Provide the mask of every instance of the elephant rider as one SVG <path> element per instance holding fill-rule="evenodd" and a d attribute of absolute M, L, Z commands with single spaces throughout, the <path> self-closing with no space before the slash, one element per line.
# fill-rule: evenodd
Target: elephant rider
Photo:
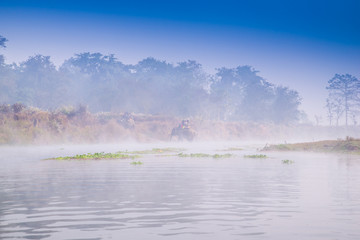
<path fill-rule="evenodd" d="M 180 125 L 182 129 L 190 128 L 189 121 L 187 118 L 186 120 L 182 120 L 182 121 L 181 125 Z"/>

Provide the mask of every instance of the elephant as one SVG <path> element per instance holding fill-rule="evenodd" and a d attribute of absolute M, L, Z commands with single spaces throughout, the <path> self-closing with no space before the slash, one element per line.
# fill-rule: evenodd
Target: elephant
<path fill-rule="evenodd" d="M 181 124 L 180 123 L 178 127 L 173 128 L 171 133 L 170 140 L 171 141 L 175 138 L 177 138 L 177 140 L 182 141 L 184 140 L 191 141 L 195 138 L 196 134 L 196 132 L 190 128 L 189 124 L 189 120 L 183 120 Z"/>

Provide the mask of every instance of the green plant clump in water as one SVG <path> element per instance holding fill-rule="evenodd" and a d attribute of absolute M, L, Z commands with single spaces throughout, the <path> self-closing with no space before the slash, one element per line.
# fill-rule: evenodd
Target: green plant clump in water
<path fill-rule="evenodd" d="M 140 165 L 144 164 L 140 161 L 135 161 L 130 163 L 133 165 Z"/>
<path fill-rule="evenodd" d="M 244 149 L 237 147 L 232 147 L 228 148 L 223 150 L 224 151 L 241 151 Z"/>
<path fill-rule="evenodd" d="M 164 153 L 179 152 L 184 150 L 185 149 L 175 148 L 154 148 L 150 150 L 131 151 L 129 153 L 128 151 L 122 152 L 121 153 L 138 154 L 160 154 Z"/>
<path fill-rule="evenodd" d="M 227 158 L 232 157 L 232 154 L 215 154 L 211 157 L 216 158 Z"/>
<path fill-rule="evenodd" d="M 207 157 L 211 157 L 211 155 L 210 154 L 198 153 L 193 153 L 189 154 L 179 153 L 178 156 L 181 157 L 188 157 L 192 158 Z"/>
<path fill-rule="evenodd" d="M 294 161 L 286 159 L 287 160 L 282 160 L 282 163 L 285 164 L 290 164 L 294 163 Z"/>
<path fill-rule="evenodd" d="M 193 153 L 189 154 L 179 153 L 178 156 L 181 157 L 199 158 L 204 157 L 221 158 L 227 158 L 232 156 L 232 154 L 215 154 L 213 155 L 201 153 Z"/>
<path fill-rule="evenodd" d="M 245 158 L 267 158 L 267 156 L 263 154 L 257 154 L 253 155 L 244 155 Z"/>
<path fill-rule="evenodd" d="M 53 159 L 57 160 L 61 160 L 80 159 L 132 159 L 140 157 L 136 155 L 132 155 L 124 154 L 119 152 L 115 153 L 109 153 L 99 152 L 101 153 L 97 153 L 91 154 L 92 153 L 82 154 L 73 156 L 59 157 Z"/>

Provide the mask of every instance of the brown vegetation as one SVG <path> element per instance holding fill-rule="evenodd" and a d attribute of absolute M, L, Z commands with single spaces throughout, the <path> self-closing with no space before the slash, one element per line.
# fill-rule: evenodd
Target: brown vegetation
<path fill-rule="evenodd" d="M 170 141 L 171 130 L 179 124 L 182 119 L 168 116 L 127 113 L 101 113 L 93 114 L 89 113 L 86 107 L 80 105 L 78 108 L 68 107 L 64 107 L 54 111 L 47 111 L 31 107 L 27 107 L 18 103 L 13 105 L 0 105 L 0 144 L 37 144 L 70 143 L 98 143 L 124 141 L 137 141 L 141 142 L 160 141 Z M 269 141 L 276 140 L 307 139 L 315 137 L 330 138 L 327 134 L 335 135 L 334 129 L 326 127 L 316 127 L 309 125 L 279 125 L 267 123 L 239 122 L 231 122 L 208 120 L 198 117 L 190 118 L 190 127 L 196 131 L 196 136 L 194 141 L 217 141 L 254 140 Z M 353 132 L 359 132 L 357 127 Z M 343 129 L 337 128 L 342 133 Z"/>
<path fill-rule="evenodd" d="M 37 143 L 41 144 L 48 143 L 62 143 L 66 142 L 77 143 L 88 143 L 111 142 L 122 140 L 151 141 L 152 140 L 168 140 L 171 129 L 178 121 L 174 118 L 155 116 L 148 116 L 139 114 L 133 115 L 134 127 L 130 127 L 127 120 L 124 120 L 125 113 L 106 113 L 90 114 L 82 105 L 76 109 L 71 107 L 60 109 L 56 111 L 46 111 L 18 104 L 14 105 L 0 105 L 0 144 L 18 144 Z"/>

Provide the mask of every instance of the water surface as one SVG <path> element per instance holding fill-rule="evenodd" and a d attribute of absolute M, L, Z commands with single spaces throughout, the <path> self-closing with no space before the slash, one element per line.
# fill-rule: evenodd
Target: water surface
<path fill-rule="evenodd" d="M 131 164 L 132 160 L 68 160 L 64 161 L 44 160 L 51 157 L 64 156 L 98 151 L 113 152 L 121 150 L 144 150 L 163 146 L 155 145 L 115 145 L 75 146 L 21 147 L 1 147 L 0 168 L 0 239 L 208 239 L 338 239 L 360 239 L 360 156 L 299 153 L 265 153 L 270 157 L 266 159 L 252 159 L 244 158 L 244 154 L 256 154 L 256 146 L 236 144 L 213 144 L 202 145 L 186 145 L 187 152 L 218 153 L 232 153 L 237 156 L 224 159 L 202 158 L 182 158 L 174 156 L 145 155 L 139 159 L 144 164 L 135 166 Z M 243 147 L 244 151 L 219 151 L 235 145 Z M 293 160 L 294 164 L 282 164 L 283 159 Z"/>

